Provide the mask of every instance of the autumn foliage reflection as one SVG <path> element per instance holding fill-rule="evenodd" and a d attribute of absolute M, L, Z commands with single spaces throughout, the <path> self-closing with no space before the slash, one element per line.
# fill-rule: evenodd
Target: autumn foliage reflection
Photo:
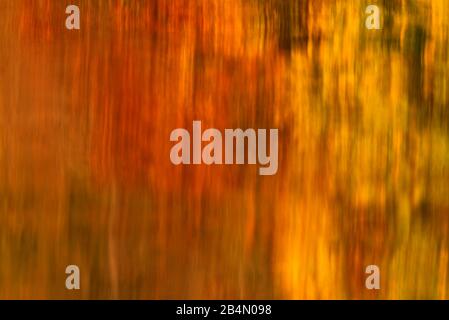
<path fill-rule="evenodd" d="M 449 58 L 449 7 L 446 0 L 370 1 L 379 5 L 383 15 L 381 31 L 364 29 L 366 1 L 350 0 L 233 0 L 78 1 L 82 14 L 81 31 L 69 31 L 64 28 L 65 2 L 45 0 L 0 0 L 0 213 L 0 298 L 242 298 L 331 299 L 449 298 Z M 274 177 L 258 176 L 256 166 L 174 166 L 169 160 L 171 130 L 191 126 L 193 120 L 201 120 L 205 128 L 279 128 L 279 171 Z M 65 266 L 77 263 L 82 273 L 82 291 L 65 291 Z M 377 264 L 382 272 L 380 292 L 365 289 L 365 265 Z"/>

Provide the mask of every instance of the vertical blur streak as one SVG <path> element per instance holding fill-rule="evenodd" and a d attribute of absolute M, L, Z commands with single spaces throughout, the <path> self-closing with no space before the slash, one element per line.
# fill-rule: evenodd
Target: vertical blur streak
<path fill-rule="evenodd" d="M 295 298 L 372 299 L 449 298 L 449 25 L 447 0 L 344 0 L 227 0 L 75 1 L 81 8 L 81 31 L 65 30 L 65 2 L 45 0 L 0 0 L 0 298 Z M 204 128 L 280 128 L 278 175 L 258 176 L 256 166 L 174 166 L 169 162 L 170 131 L 181 126 L 191 131 L 192 120 L 201 120 Z M 382 9 L 382 31 L 365 30 L 365 6 L 376 3 Z M 65 291 L 65 266 L 75 264 L 81 268 L 81 291 Z M 381 269 L 381 291 L 365 289 L 365 266 L 376 263 Z"/>

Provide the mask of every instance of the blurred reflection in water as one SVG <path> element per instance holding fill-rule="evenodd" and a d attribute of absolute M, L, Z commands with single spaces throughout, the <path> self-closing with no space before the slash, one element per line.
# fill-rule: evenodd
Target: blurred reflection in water
<path fill-rule="evenodd" d="M 449 298 L 449 56 L 449 7 L 446 0 L 384 1 L 266 0 L 78 1 L 81 9 L 81 31 L 65 30 L 65 5 L 62 1 L 38 0 L 0 1 L 0 298 L 445 298 Z M 169 134 L 175 127 L 191 128 L 192 120 L 202 120 L 204 128 L 280 128 L 279 173 L 271 178 L 257 175 L 257 166 L 172 166 L 169 157 Z M 365 30 L 365 6 L 376 2 L 382 9 L 382 31 Z M 81 269 L 81 291 L 65 291 L 65 266 L 76 263 Z M 376 263 L 381 269 L 381 291 L 365 290 L 365 266 Z"/>

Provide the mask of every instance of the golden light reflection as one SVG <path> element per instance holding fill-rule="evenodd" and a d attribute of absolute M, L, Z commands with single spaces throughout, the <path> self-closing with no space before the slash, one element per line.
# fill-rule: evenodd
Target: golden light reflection
<path fill-rule="evenodd" d="M 45 0 L 0 0 L 0 298 L 260 299 L 449 299 L 449 58 L 449 7 L 446 0 L 339 1 L 335 0 L 230 0 L 74 1 L 81 9 L 81 31 L 69 31 L 64 28 L 66 2 Z M 279 128 L 279 170 L 276 176 L 258 176 L 256 166 L 172 166 L 169 135 L 174 128 L 190 128 L 193 120 L 201 120 L 206 128 Z M 82 275 L 82 290 L 74 292 L 65 290 L 66 265 L 78 264 Z M 365 7 L 371 3 L 381 6 L 382 31 L 365 29 Z M 365 266 L 376 263 L 381 269 L 381 290 L 365 289 Z"/>

